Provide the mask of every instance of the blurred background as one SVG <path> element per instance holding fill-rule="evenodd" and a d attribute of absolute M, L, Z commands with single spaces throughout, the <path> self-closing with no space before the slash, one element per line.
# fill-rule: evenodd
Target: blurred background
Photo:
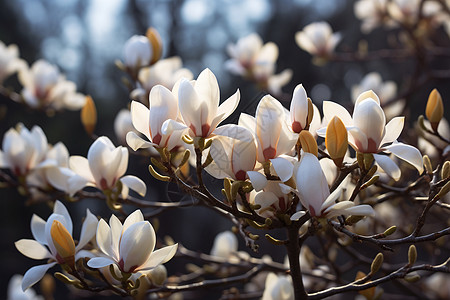
<path fill-rule="evenodd" d="M 334 30 L 342 33 L 343 39 L 337 49 L 347 51 L 355 51 L 361 38 L 370 40 L 370 49 L 380 49 L 386 45 L 386 32 L 377 28 L 369 35 L 362 35 L 360 25 L 353 12 L 354 1 L 346 0 L 279 0 L 216 0 L 149 0 L 118 0 L 66 1 L 50 0 L 31 1 L 23 0 L 1 0 L 0 5 L 0 38 L 6 45 L 17 44 L 20 50 L 20 56 L 30 64 L 38 59 L 43 58 L 58 66 L 68 79 L 76 83 L 78 91 L 92 96 L 96 103 L 99 115 L 97 135 L 108 135 L 114 142 L 113 122 L 117 113 L 129 103 L 128 89 L 121 83 L 122 72 L 115 66 L 114 61 L 123 58 L 123 45 L 133 34 L 145 34 L 146 29 L 151 26 L 157 29 L 163 40 L 163 57 L 180 56 L 185 67 L 191 70 L 195 79 L 204 68 L 209 67 L 217 77 L 221 91 L 221 100 L 228 98 L 238 87 L 241 91 L 241 103 L 238 110 L 253 114 L 262 93 L 249 83 L 225 70 L 224 63 L 228 58 L 226 46 L 253 32 L 259 33 L 264 42 L 273 41 L 279 46 L 280 54 L 277 63 L 277 73 L 287 68 L 293 69 L 293 78 L 283 91 L 288 97 L 281 99 L 286 107 L 289 103 L 289 97 L 297 84 L 302 83 L 308 94 L 320 109 L 322 100 L 331 100 L 351 106 L 351 87 L 360 82 L 364 75 L 372 71 L 380 72 L 384 80 L 393 80 L 401 89 L 411 67 L 408 61 L 399 62 L 395 68 L 387 61 L 376 60 L 364 63 L 333 63 L 320 67 L 311 63 L 311 56 L 296 45 L 294 38 L 295 33 L 311 22 L 326 20 Z M 40 263 L 24 257 L 14 248 L 14 241 L 32 236 L 29 225 L 33 212 L 46 219 L 51 211 L 45 204 L 28 206 L 16 190 L 0 190 L 0 261 L 1 265 L 0 298 L 5 298 L 8 279 L 15 273 L 23 274 L 29 268 Z M 42 127 L 52 145 L 62 140 L 72 155 L 86 155 L 92 141 L 85 133 L 79 119 L 79 111 L 66 111 L 49 118 L 43 113 L 33 111 L 0 96 L 1 114 L 0 135 L 20 121 L 30 128 L 36 124 Z M 200 208 L 184 208 L 166 212 L 158 217 L 161 228 L 157 233 L 160 238 L 167 235 L 191 249 L 209 253 L 215 234 L 231 228 L 231 223 L 220 218 L 213 212 Z M 167 192 L 168 187 L 156 181 L 146 172 L 148 161 L 132 154 L 128 174 L 136 174 L 148 184 L 147 199 L 178 201 L 183 195 Z M 450 94 L 449 85 L 442 81 L 430 83 L 411 97 L 408 122 L 412 123 L 424 111 L 428 94 L 436 86 L 446 100 Z M 95 214 L 109 219 L 110 213 L 104 204 L 97 201 L 84 201 L 80 203 L 67 204 L 74 220 L 75 236 L 78 236 L 81 221 L 87 207 Z M 283 262 L 284 252 L 262 239 L 260 253 L 270 252 L 274 260 Z M 8 85 L 20 92 L 16 77 L 8 81 Z M 237 113 L 228 121 L 237 122 Z M 246 250 L 241 240 L 240 249 Z M 64 294 L 66 287 L 60 287 Z"/>

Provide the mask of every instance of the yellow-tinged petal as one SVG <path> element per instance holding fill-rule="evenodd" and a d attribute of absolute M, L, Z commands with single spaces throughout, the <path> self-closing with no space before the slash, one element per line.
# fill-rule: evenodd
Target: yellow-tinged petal
<path fill-rule="evenodd" d="M 81 121 L 86 131 L 89 135 L 92 135 L 94 131 L 97 121 L 97 113 L 96 109 L 95 104 L 91 96 L 86 96 L 86 102 L 84 106 L 81 111 Z"/>
<path fill-rule="evenodd" d="M 152 46 L 153 54 L 150 63 L 151 65 L 155 63 L 161 58 L 162 52 L 162 41 L 160 36 L 156 29 L 152 27 L 151 27 L 147 29 L 146 36 L 150 42 L 151 46 Z"/>
<path fill-rule="evenodd" d="M 429 120 L 434 131 L 437 132 L 437 130 L 439 123 L 443 116 L 444 112 L 444 108 L 442 98 L 440 94 L 437 90 L 438 89 L 433 89 L 429 96 L 427 104 L 425 113 L 428 119 Z"/>
<path fill-rule="evenodd" d="M 63 226 L 61 222 L 54 220 L 50 231 L 53 242 L 59 256 L 63 259 L 65 263 L 73 265 L 74 261 L 75 251 L 75 244 L 73 239 L 67 229 Z"/>
<path fill-rule="evenodd" d="M 305 152 L 308 152 L 314 154 L 317 158 L 318 154 L 318 146 L 316 141 L 312 134 L 308 131 L 304 130 L 300 132 L 299 137 L 302 148 Z"/>
<path fill-rule="evenodd" d="M 333 160 L 337 166 L 340 166 L 347 151 L 348 145 L 348 135 L 347 130 L 344 124 L 338 116 L 334 116 L 332 120 L 328 123 L 325 140 L 325 144 L 330 156 Z"/>

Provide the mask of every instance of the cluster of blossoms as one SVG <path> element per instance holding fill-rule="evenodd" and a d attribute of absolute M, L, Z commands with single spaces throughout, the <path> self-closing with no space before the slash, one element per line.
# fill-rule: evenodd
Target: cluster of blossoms
<path fill-rule="evenodd" d="M 73 227 L 71 218 L 65 206 L 60 202 L 56 200 L 53 212 L 46 221 L 36 215 L 31 219 L 31 229 L 34 239 L 21 239 L 15 243 L 18 250 L 27 257 L 38 260 L 47 259 L 47 264 L 34 266 L 25 273 L 21 285 L 24 291 L 41 279 L 49 269 L 57 264 L 61 265 L 68 275 L 75 276 L 77 268 L 77 260 L 85 258 L 89 259 L 87 265 L 92 268 L 101 270 L 106 276 L 115 278 L 119 277 L 116 273 L 112 274 L 109 272 L 118 272 L 123 277 L 133 272 L 135 280 L 163 263 L 167 262 L 176 254 L 177 244 L 155 250 L 156 236 L 152 225 L 145 220 L 140 210 L 137 210 L 128 216 L 123 223 L 113 214 L 109 221 L 109 226 L 103 219 L 99 220 L 87 209 L 86 216 L 81 229 L 80 238 L 76 246 L 72 234 Z M 109 266 L 113 268 L 103 268 Z"/>

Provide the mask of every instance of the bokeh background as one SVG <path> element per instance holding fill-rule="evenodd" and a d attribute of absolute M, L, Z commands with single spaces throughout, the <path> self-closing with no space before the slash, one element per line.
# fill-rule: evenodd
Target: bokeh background
<path fill-rule="evenodd" d="M 375 71 L 380 72 L 384 80 L 394 80 L 401 89 L 412 66 L 409 61 L 398 62 L 394 67 L 391 61 L 373 61 L 365 63 L 331 63 L 322 67 L 311 64 L 311 56 L 296 45 L 294 38 L 295 33 L 311 22 L 325 20 L 329 22 L 334 30 L 342 33 L 343 39 L 337 48 L 342 51 L 356 50 L 360 39 L 370 40 L 370 49 L 378 49 L 386 46 L 386 33 L 378 28 L 369 35 L 363 35 L 353 12 L 353 0 L 298 0 L 294 1 L 246 0 L 165 0 L 95 0 L 89 1 L 63 0 L 1 0 L 0 5 L 0 40 L 7 44 L 17 44 L 22 58 L 30 64 L 38 59 L 43 58 L 58 66 L 68 79 L 77 83 L 78 91 L 93 96 L 99 113 L 98 135 L 107 135 L 115 141 L 113 124 L 116 114 L 129 103 L 128 90 L 121 82 L 122 72 L 115 67 L 114 61 L 122 58 L 123 45 L 133 34 L 143 34 L 150 25 L 159 30 L 164 46 L 163 57 L 180 56 L 185 66 L 192 71 L 195 77 L 208 66 L 217 76 L 221 91 L 221 99 L 226 99 L 239 87 L 242 95 L 239 110 L 253 114 L 262 93 L 251 84 L 229 73 L 223 66 L 227 59 L 226 46 L 239 38 L 254 32 L 260 33 L 264 42 L 274 41 L 280 48 L 277 72 L 290 67 L 293 71 L 293 79 L 282 91 L 289 96 L 297 84 L 303 83 L 309 95 L 320 109 L 322 100 L 333 100 L 349 106 L 351 102 L 350 89 L 368 72 Z M 5 298 L 8 279 L 15 273 L 23 274 L 27 269 L 40 263 L 24 257 L 14 248 L 14 241 L 32 236 L 29 225 L 33 212 L 45 218 L 52 212 L 46 205 L 29 205 L 16 191 L 4 189 L 0 191 L 0 298 Z M 68 111 L 49 117 L 42 113 L 31 111 L 0 96 L 0 135 L 20 121 L 30 128 L 36 124 L 43 128 L 51 145 L 62 140 L 72 154 L 85 155 L 92 141 L 85 133 L 79 120 L 79 112 Z M 231 224 L 213 212 L 202 208 L 184 208 L 163 213 L 158 219 L 160 224 L 159 237 L 169 235 L 190 249 L 209 252 L 215 235 L 219 232 L 230 229 Z M 166 191 L 174 189 L 156 181 L 146 172 L 148 161 L 132 154 L 128 174 L 138 174 L 149 186 L 148 199 L 175 201 L 185 196 Z M 411 124 L 424 110 L 428 93 L 436 86 L 446 100 L 450 94 L 448 82 L 442 81 L 427 85 L 411 98 L 408 120 Z M 109 219 L 110 213 L 102 202 L 86 200 L 81 203 L 67 204 L 75 222 L 75 235 L 87 207 L 95 214 Z M 285 252 L 261 239 L 261 253 L 270 252 L 275 261 L 283 261 Z M 7 83 L 19 91 L 18 81 L 14 78 Z M 66 295 L 66 287 L 58 287 L 58 295 Z M 234 114 L 228 122 L 235 122 L 238 116 Z M 285 106 L 290 102 L 288 97 L 282 100 Z M 246 250 L 241 240 L 240 249 Z"/>

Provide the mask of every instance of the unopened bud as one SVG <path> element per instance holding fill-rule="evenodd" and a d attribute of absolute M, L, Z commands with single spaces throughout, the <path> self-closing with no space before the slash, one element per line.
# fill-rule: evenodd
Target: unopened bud
<path fill-rule="evenodd" d="M 365 170 L 369 170 L 371 168 L 373 161 L 374 163 L 374 158 L 372 153 L 364 153 L 364 166 Z"/>
<path fill-rule="evenodd" d="M 325 144 L 327 149 L 330 156 L 333 160 L 337 167 L 341 167 L 343 159 L 347 151 L 348 147 L 348 135 L 347 130 L 345 126 L 339 117 L 335 116 L 329 123 L 326 131 Z"/>
<path fill-rule="evenodd" d="M 424 155 L 423 157 L 423 161 L 425 169 L 427 173 L 427 174 L 431 175 L 433 172 L 433 170 L 431 162 L 429 157 L 427 156 L 429 155 Z"/>
<path fill-rule="evenodd" d="M 374 259 L 371 265 L 371 273 L 372 275 L 376 273 L 381 267 L 384 260 L 384 257 L 382 253 L 378 253 Z"/>
<path fill-rule="evenodd" d="M 317 158 L 318 154 L 318 148 L 317 143 L 315 139 L 311 133 L 308 131 L 304 130 L 300 132 L 299 137 L 300 142 L 303 150 L 306 152 L 314 154 Z"/>
<path fill-rule="evenodd" d="M 86 96 L 86 102 L 84 106 L 81 111 L 81 121 L 88 135 L 92 135 L 94 131 L 97 121 L 97 113 L 96 109 L 95 104 L 91 96 Z"/>
<path fill-rule="evenodd" d="M 449 177 L 450 175 L 450 161 L 445 161 L 441 170 L 441 179 L 445 179 Z"/>
<path fill-rule="evenodd" d="M 416 282 L 421 278 L 419 274 L 415 273 L 409 273 L 411 274 L 407 274 L 404 278 L 407 282 L 412 283 Z"/>
<path fill-rule="evenodd" d="M 427 104 L 425 113 L 427 117 L 431 124 L 432 129 L 436 132 L 437 132 L 438 127 L 439 123 L 442 118 L 444 114 L 444 108 L 442 98 L 440 94 L 437 90 L 438 89 L 433 89 L 429 96 Z"/>
<path fill-rule="evenodd" d="M 75 252 L 75 245 L 72 237 L 68 230 L 63 226 L 61 222 L 54 220 L 51 227 L 50 232 L 52 240 L 58 254 L 63 261 L 58 263 L 65 263 L 72 267 L 74 266 L 75 260 L 74 262 Z"/>
<path fill-rule="evenodd" d="M 409 265 L 413 265 L 416 262 L 417 258 L 417 250 L 414 244 L 409 247 L 408 254 L 408 261 Z"/>
<path fill-rule="evenodd" d="M 314 109 L 312 101 L 309 97 L 307 98 L 308 102 L 308 112 L 306 126 L 309 126 L 313 118 L 314 114 Z"/>
<path fill-rule="evenodd" d="M 345 221 L 345 225 L 346 224 L 350 226 L 354 225 L 355 224 L 364 218 L 366 216 L 360 216 L 352 215 L 348 217 L 347 217 Z"/>
<path fill-rule="evenodd" d="M 441 199 L 450 191 L 450 181 L 446 183 L 440 190 L 437 195 L 438 198 Z"/>
<path fill-rule="evenodd" d="M 150 65 L 151 65 L 155 63 L 161 58 L 162 52 L 162 41 L 160 36 L 156 29 L 152 27 L 151 27 L 147 29 L 146 36 L 150 43 L 153 51 L 152 52 L 152 56 L 150 61 Z"/>
<path fill-rule="evenodd" d="M 151 281 L 154 285 L 159 286 L 163 285 L 167 278 L 167 269 L 162 265 L 158 265 L 158 266 L 150 270 L 150 271 L 147 275 L 147 276 Z"/>
<path fill-rule="evenodd" d="M 384 231 L 383 235 L 386 237 L 387 236 L 391 235 L 396 232 L 396 228 L 397 228 L 396 226 L 392 226 L 390 227 Z"/>

